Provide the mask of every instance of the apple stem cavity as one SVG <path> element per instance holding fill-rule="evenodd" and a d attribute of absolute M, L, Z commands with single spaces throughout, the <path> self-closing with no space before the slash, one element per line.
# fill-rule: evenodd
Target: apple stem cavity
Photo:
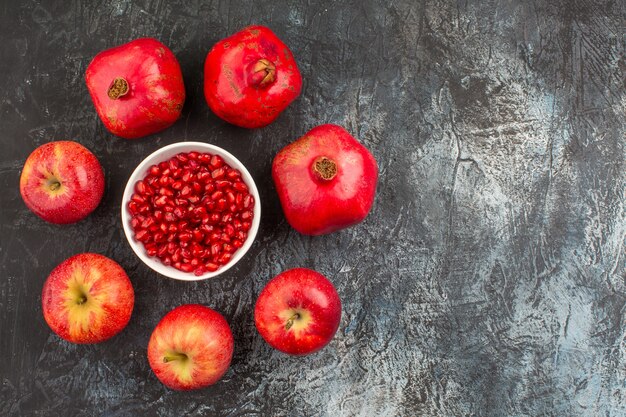
<path fill-rule="evenodd" d="M 129 83 L 123 78 L 119 77 L 115 78 L 109 87 L 107 94 L 111 99 L 116 100 L 126 95 L 129 91 Z"/>
<path fill-rule="evenodd" d="M 325 156 L 320 156 L 313 161 L 311 168 L 316 177 L 317 178 L 323 181 L 330 181 L 336 176 L 337 172 L 337 166 L 336 162 L 329 158 Z"/>
<path fill-rule="evenodd" d="M 294 322 L 300 318 L 300 314 L 298 313 L 296 313 L 288 319 L 285 326 L 285 329 L 288 330 L 293 326 Z"/>
<path fill-rule="evenodd" d="M 252 69 L 251 79 L 254 86 L 261 88 L 266 86 L 274 82 L 276 78 L 276 68 L 274 64 L 270 61 L 264 58 L 257 60 Z"/>
<path fill-rule="evenodd" d="M 163 357 L 163 362 L 166 363 L 173 361 L 179 360 L 184 361 L 189 358 L 186 354 L 177 352 L 173 352 Z"/>

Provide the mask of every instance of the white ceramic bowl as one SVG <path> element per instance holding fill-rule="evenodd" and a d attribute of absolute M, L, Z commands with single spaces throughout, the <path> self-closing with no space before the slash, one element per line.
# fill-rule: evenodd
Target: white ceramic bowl
<path fill-rule="evenodd" d="M 140 163 L 131 175 L 124 190 L 121 206 L 122 223 L 126 237 L 131 247 L 136 254 L 145 264 L 158 273 L 174 279 L 189 281 L 197 281 L 214 277 L 228 270 L 240 260 L 247 252 L 255 239 L 260 222 L 261 206 L 258 190 L 251 175 L 242 163 L 226 150 L 210 144 L 199 142 L 179 142 L 164 147 L 151 154 Z M 130 224 L 131 216 L 128 210 L 128 204 L 134 191 L 135 183 L 145 177 L 150 166 L 170 159 L 177 154 L 192 151 L 220 155 L 226 163 L 241 172 L 242 179 L 248 187 L 250 194 L 255 198 L 253 221 L 246 240 L 241 248 L 234 253 L 229 263 L 212 272 L 208 272 L 200 276 L 178 270 L 173 267 L 162 264 L 158 258 L 148 256 L 142 243 L 135 240 Z"/>

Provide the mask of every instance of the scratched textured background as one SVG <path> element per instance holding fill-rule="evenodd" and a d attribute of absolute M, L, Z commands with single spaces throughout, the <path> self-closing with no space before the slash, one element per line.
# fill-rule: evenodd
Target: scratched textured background
<path fill-rule="evenodd" d="M 506 416 L 626 416 L 625 219 L 625 2 L 616 1 L 442 1 L 375 2 L 370 0 L 306 2 L 276 1 L 2 1 L 0 8 L 0 199 L 2 222 L 0 232 L 0 415 L 5 416 Z M 177 282 L 154 274 L 133 255 L 122 233 L 118 212 L 124 184 L 137 163 L 158 147 L 181 140 L 203 140 L 226 148 L 248 165 L 260 188 L 264 213 L 258 239 L 243 261 L 218 279 L 198 283 Z M 269 175 L 272 156 L 282 147 L 316 125 L 328 122 L 344 125 L 374 152 L 380 167 L 379 189 L 372 213 L 362 225 L 329 236 L 312 238 L 298 235 L 285 222 Z M 98 119 L 84 85 L 84 70 L 96 52 L 144 36 L 154 36 L 169 45 L 181 62 L 188 94 L 181 121 L 164 133 L 132 142 L 110 136 Z M 202 94 L 203 57 L 216 41 L 251 23 L 268 24 L 293 50 L 305 79 L 302 96 L 271 126 L 253 132 L 229 126 L 210 113 Z M 84 251 L 103 253 L 123 264 L 136 289 L 136 308 L 127 330 L 108 342 L 93 346 L 72 346 L 53 335 L 43 320 L 40 304 L 41 285 L 53 267 L 69 256 Z M 331 278 L 344 301 L 342 321 L 335 339 L 324 351 L 308 357 L 291 359 L 269 348 L 255 331 L 251 315 L 257 294 L 272 275 L 295 265 L 315 268 Z M 237 345 L 232 366 L 222 382 L 208 389 L 189 393 L 168 392 L 151 374 L 144 351 L 153 326 L 171 308 L 187 302 L 202 302 L 222 312 L 231 324 Z M 66 227 L 48 225 L 26 210 L 18 194 L 18 177 L 25 158 L 38 144 L 72 138 L 89 147 L 102 161 L 108 184 L 102 205 L 86 221 Z"/>

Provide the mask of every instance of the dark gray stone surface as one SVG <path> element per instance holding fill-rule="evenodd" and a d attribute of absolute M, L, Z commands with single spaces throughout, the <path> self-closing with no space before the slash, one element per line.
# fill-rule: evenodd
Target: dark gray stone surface
<path fill-rule="evenodd" d="M 5 1 L 0 6 L 0 209 L 0 415 L 7 416 L 555 416 L 626 416 L 625 221 L 624 212 L 626 96 L 624 92 L 626 6 L 621 1 L 405 1 L 401 2 L 347 1 L 298 2 L 284 1 Z M 163 145 L 182 140 L 203 140 L 229 149 L 249 167 L 260 189 L 264 214 L 257 241 L 243 261 L 218 279 L 197 283 L 182 283 L 156 275 L 135 257 L 124 238 L 118 213 L 124 184 L 139 160 Z M 270 176 L 270 163 L 276 151 L 314 126 L 326 122 L 342 124 L 370 148 L 381 166 L 377 199 L 368 220 L 356 227 L 324 237 L 304 237 L 291 230 L 283 217 Z M 170 46 L 182 64 L 188 96 L 180 122 L 163 133 L 132 142 L 110 136 L 97 118 L 84 83 L 84 70 L 96 52 L 144 36 L 154 36 Z M 250 131 L 229 126 L 210 113 L 202 94 L 203 59 L 214 42 L 251 23 L 267 24 L 293 49 L 305 81 L 302 95 L 271 127 Z M 130 323 L 123 333 L 101 345 L 77 346 L 62 341 L 45 326 L 40 305 L 41 286 L 52 268 L 69 256 L 84 251 L 100 252 L 120 262 L 130 276 L 136 291 L 136 307 Z M 291 358 L 272 350 L 255 331 L 252 316 L 254 302 L 263 285 L 278 272 L 297 265 L 317 269 L 333 280 L 343 300 L 343 318 L 335 340 L 321 353 L 302 358 Z M 205 303 L 226 315 L 237 341 L 232 367 L 222 381 L 209 389 L 187 393 L 168 391 L 152 375 L 144 352 L 152 328 L 169 309 L 187 302 Z M 64 228 L 46 224 L 28 211 L 19 197 L 18 180 L 23 161 L 37 145 L 61 139 L 75 139 L 92 150 L 104 165 L 107 189 L 102 205 L 85 221 Z"/>

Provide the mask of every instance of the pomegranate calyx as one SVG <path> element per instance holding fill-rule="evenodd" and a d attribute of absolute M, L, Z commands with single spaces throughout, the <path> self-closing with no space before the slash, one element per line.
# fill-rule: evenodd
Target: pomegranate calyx
<path fill-rule="evenodd" d="M 337 172 L 337 164 L 331 159 L 325 156 L 320 156 L 314 160 L 311 167 L 313 172 L 317 178 L 323 181 L 330 181 L 336 176 Z"/>
<path fill-rule="evenodd" d="M 107 92 L 108 97 L 114 100 L 116 100 L 128 94 L 129 90 L 129 84 L 125 79 L 121 77 L 116 77 L 112 82 Z"/>
<path fill-rule="evenodd" d="M 269 85 L 275 81 L 276 77 L 276 68 L 274 64 L 270 61 L 264 58 L 262 58 L 255 63 L 252 68 L 251 80 L 252 84 L 258 88 L 261 88 Z"/>

